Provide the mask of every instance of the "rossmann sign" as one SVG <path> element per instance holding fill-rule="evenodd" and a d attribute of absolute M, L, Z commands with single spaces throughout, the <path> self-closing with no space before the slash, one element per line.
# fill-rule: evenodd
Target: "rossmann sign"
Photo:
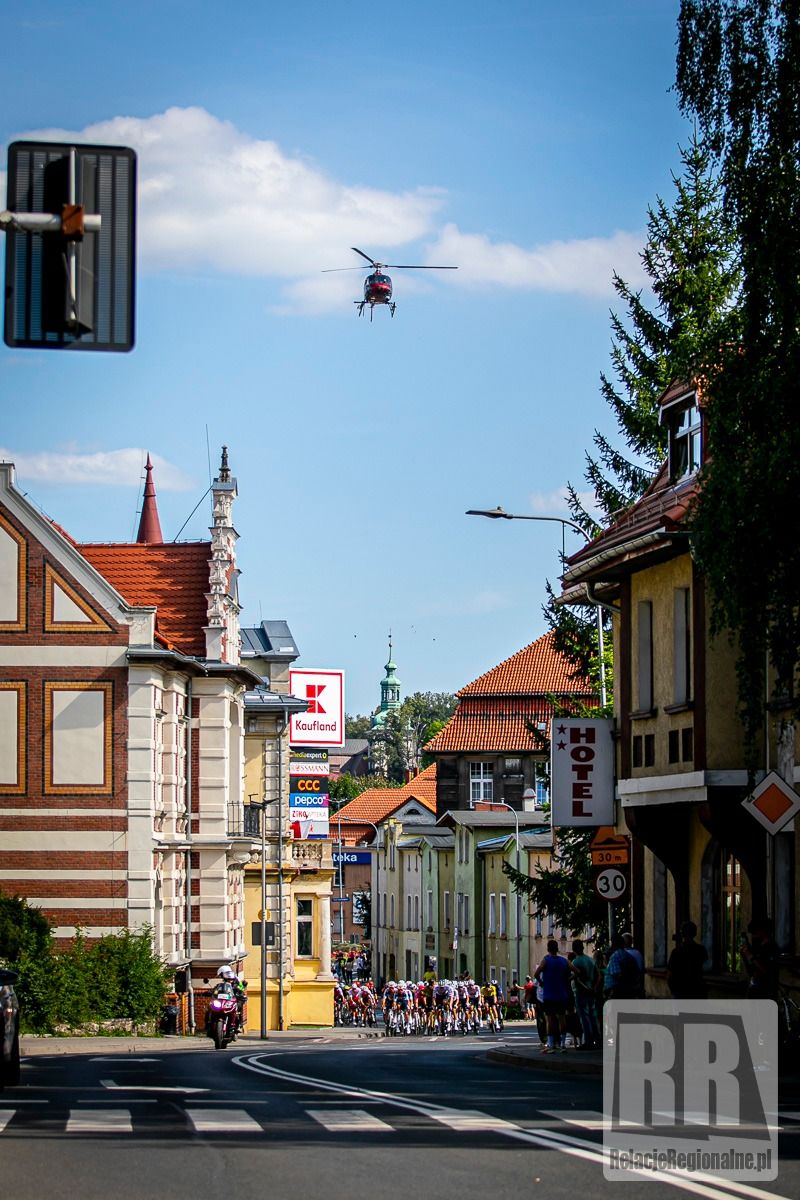
<path fill-rule="evenodd" d="M 307 702 L 308 708 L 306 712 L 292 716 L 290 723 L 290 744 L 300 746 L 343 746 L 345 741 L 344 718 L 344 672 L 335 670 L 289 669 L 289 686 L 291 694 Z"/>
<path fill-rule="evenodd" d="M 609 719 L 553 718 L 551 726 L 551 814 L 553 827 L 588 827 L 614 825 L 614 747 L 612 737 L 613 722 Z"/>

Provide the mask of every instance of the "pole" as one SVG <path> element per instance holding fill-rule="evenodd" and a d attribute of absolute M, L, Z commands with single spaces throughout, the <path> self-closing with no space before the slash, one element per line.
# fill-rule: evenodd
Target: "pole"
<path fill-rule="evenodd" d="M 260 813 L 261 829 L 261 896 L 260 949 L 260 980 L 261 984 L 260 999 L 260 1034 L 262 1041 L 267 1039 L 267 971 L 266 926 L 267 879 L 266 868 L 266 800 L 268 749 L 268 740 L 265 736 L 264 745 L 264 788 Z"/>
<path fill-rule="evenodd" d="M 278 1028 L 282 1031 L 284 1027 L 283 984 L 284 950 L 283 876 L 283 751 L 282 738 L 288 724 L 287 709 L 283 708 L 283 721 L 278 733 L 278 861 L 278 1003 Z"/>
<path fill-rule="evenodd" d="M 522 938 L 521 923 L 521 906 L 520 893 L 516 890 L 516 979 L 518 986 L 521 979 L 521 942 Z M 501 801 L 491 801 L 495 805 L 504 808 L 511 812 L 515 822 L 516 870 L 519 875 L 521 865 L 519 831 L 519 817 L 517 811 L 511 805 Z"/>
<path fill-rule="evenodd" d="M 338 818 L 338 836 L 339 858 L 338 868 L 339 882 L 339 921 L 340 943 L 344 944 L 344 914 L 343 891 L 343 875 L 341 818 Z"/>

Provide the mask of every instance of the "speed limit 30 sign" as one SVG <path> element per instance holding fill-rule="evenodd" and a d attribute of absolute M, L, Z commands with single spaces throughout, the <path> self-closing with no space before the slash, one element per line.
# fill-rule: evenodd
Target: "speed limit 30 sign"
<path fill-rule="evenodd" d="M 628 883 L 626 873 L 614 867 L 608 867 L 599 871 L 594 878 L 594 890 L 601 900 L 612 903 L 623 899 L 627 892 Z"/>

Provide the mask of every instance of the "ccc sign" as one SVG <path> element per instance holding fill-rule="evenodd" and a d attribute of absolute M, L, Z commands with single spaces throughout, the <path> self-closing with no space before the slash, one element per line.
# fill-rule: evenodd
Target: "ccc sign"
<path fill-rule="evenodd" d="M 294 777 L 291 782 L 291 788 L 293 792 L 304 794 L 319 794 L 327 790 L 327 779 L 320 777 Z"/>

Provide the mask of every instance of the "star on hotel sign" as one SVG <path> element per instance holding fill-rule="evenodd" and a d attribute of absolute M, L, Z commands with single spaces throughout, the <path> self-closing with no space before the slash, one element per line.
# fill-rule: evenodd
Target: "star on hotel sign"
<path fill-rule="evenodd" d="M 748 809 L 755 818 L 770 834 L 777 834 L 800 810 L 800 795 L 780 776 L 771 770 L 743 802 L 744 807 Z"/>

